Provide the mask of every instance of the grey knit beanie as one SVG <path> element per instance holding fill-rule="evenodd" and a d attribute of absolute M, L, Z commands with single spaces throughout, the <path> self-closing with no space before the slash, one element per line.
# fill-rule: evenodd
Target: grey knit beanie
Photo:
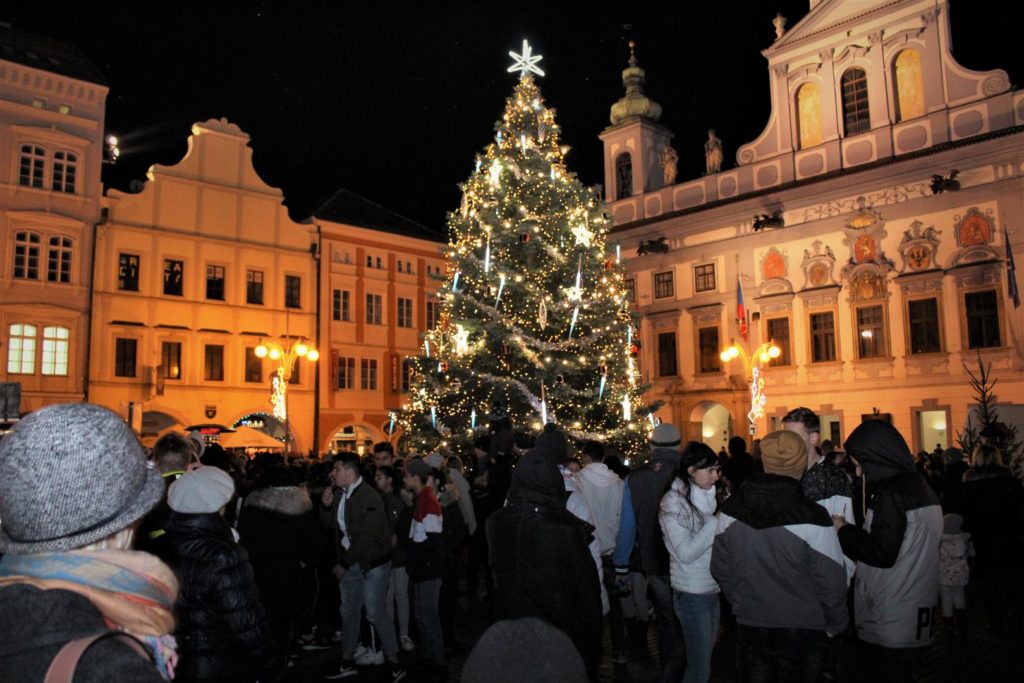
<path fill-rule="evenodd" d="M 207 514 L 217 512 L 229 502 L 235 491 L 235 485 L 230 475 L 217 467 L 203 466 L 187 472 L 170 485 L 167 494 L 168 505 L 173 511 L 188 514 Z"/>
<path fill-rule="evenodd" d="M 141 518 L 159 502 L 164 491 L 161 475 L 146 459 L 139 441 L 124 420 L 109 410 L 92 404 L 74 403 L 47 406 L 30 414 L 18 423 L 11 433 L 0 441 L 0 553 L 27 554 L 51 551 L 67 551 L 93 543 L 127 527 Z"/>

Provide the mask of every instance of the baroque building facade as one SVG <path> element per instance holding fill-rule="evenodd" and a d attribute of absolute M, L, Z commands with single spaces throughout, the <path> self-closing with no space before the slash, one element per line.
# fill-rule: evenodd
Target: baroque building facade
<path fill-rule="evenodd" d="M 701 178 L 676 182 L 670 131 L 659 123 L 660 107 L 643 94 L 645 74 L 634 59 L 623 74 L 626 96 L 612 107 L 611 126 L 602 133 L 607 198 L 629 274 L 628 291 L 641 318 L 639 361 L 644 378 L 653 384 L 651 398 L 666 401 L 658 416 L 682 426 L 685 437 L 721 447 L 731 434 L 748 434 L 751 374 L 741 358 L 723 361 L 719 353 L 734 341 L 749 352 L 770 341 L 782 352 L 763 367 L 765 413 L 754 421 L 759 434 L 776 428 L 785 412 L 803 404 L 821 415 L 823 437 L 839 443 L 864 419 L 890 419 L 917 451 L 953 445 L 973 403 L 967 370 L 989 363 L 999 384 L 1000 414 L 1005 421 L 1024 424 L 1024 357 L 1021 353 L 1022 321 L 1010 251 L 1021 253 L 1024 237 L 1024 96 L 1012 89 L 1005 71 L 974 72 L 958 64 L 952 55 L 947 4 L 941 0 L 858 3 L 822 0 L 788 31 L 777 23 L 777 40 L 766 50 L 773 111 L 760 137 L 738 148 L 735 167 L 723 167 L 713 140 L 708 147 L 708 173 Z"/>

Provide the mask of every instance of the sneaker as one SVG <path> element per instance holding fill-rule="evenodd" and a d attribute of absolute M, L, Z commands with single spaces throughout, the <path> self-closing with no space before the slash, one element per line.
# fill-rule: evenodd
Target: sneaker
<path fill-rule="evenodd" d="M 358 649 L 355 658 L 356 665 L 365 666 L 372 666 L 384 664 L 384 655 L 381 651 L 364 648 L 362 654 Z"/>
<path fill-rule="evenodd" d="M 301 645 L 301 649 L 304 651 L 320 651 L 330 649 L 330 645 L 314 641 Z"/>
<path fill-rule="evenodd" d="M 400 637 L 400 641 L 401 649 L 408 652 L 414 650 L 415 647 L 413 642 L 408 635 L 404 635 Z"/>
<path fill-rule="evenodd" d="M 391 683 L 397 683 L 402 680 L 406 678 L 406 673 L 405 669 L 398 665 L 392 665 L 391 672 Z"/>
<path fill-rule="evenodd" d="M 354 661 L 348 660 L 342 660 L 339 669 L 336 673 L 325 676 L 324 678 L 328 680 L 337 680 L 352 677 L 359 674 Z"/>

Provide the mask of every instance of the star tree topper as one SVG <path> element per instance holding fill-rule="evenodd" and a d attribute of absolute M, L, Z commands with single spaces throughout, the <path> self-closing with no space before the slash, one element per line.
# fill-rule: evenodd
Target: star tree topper
<path fill-rule="evenodd" d="M 518 54 L 512 51 L 509 52 L 509 56 L 514 60 L 514 64 L 507 69 L 508 73 L 520 72 L 520 79 L 524 78 L 531 72 L 543 77 L 546 73 L 536 66 L 538 62 L 542 59 L 542 55 L 531 56 L 532 50 L 525 38 L 523 44 L 522 53 Z"/>

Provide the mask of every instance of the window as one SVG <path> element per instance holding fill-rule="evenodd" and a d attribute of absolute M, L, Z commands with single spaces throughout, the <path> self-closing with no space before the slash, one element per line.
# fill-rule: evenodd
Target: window
<path fill-rule="evenodd" d="M 1001 343 L 998 303 L 995 290 L 967 293 L 964 297 L 968 339 L 968 349 L 1000 347 Z"/>
<path fill-rule="evenodd" d="M 933 298 L 908 301 L 907 314 L 910 341 L 909 350 L 910 354 L 919 354 L 941 352 L 940 322 L 938 311 L 938 300 Z"/>
<path fill-rule="evenodd" d="M 245 382 L 255 383 L 259 383 L 263 381 L 262 359 L 256 355 L 254 346 L 245 348 Z"/>
<path fill-rule="evenodd" d="M 162 342 L 161 349 L 161 362 L 165 379 L 180 380 L 182 376 L 181 367 L 181 342 Z"/>
<path fill-rule="evenodd" d="M 412 358 L 405 357 L 402 362 L 401 393 L 408 393 L 411 389 L 413 382 L 413 378 L 415 374 L 415 366 Z"/>
<path fill-rule="evenodd" d="M 625 280 L 625 291 L 626 301 L 630 303 L 636 303 L 636 295 L 635 278 L 629 278 Z"/>
<path fill-rule="evenodd" d="M 74 194 L 76 184 L 77 164 L 78 158 L 76 154 L 66 151 L 56 151 L 54 155 L 52 185 L 53 190 L 59 192 Z"/>
<path fill-rule="evenodd" d="M 905 49 L 899 53 L 893 64 L 894 76 L 893 81 L 896 87 L 896 105 L 897 121 L 905 121 L 924 115 L 925 111 L 924 98 L 924 86 L 921 67 L 920 53 L 913 49 Z"/>
<path fill-rule="evenodd" d="M 701 328 L 698 331 L 699 359 L 699 369 L 701 373 L 719 372 L 721 369 L 721 364 L 719 342 L 719 328 L 717 326 Z"/>
<path fill-rule="evenodd" d="M 811 362 L 830 362 L 836 360 L 835 337 L 835 325 L 833 312 L 810 313 L 811 349 Z"/>
<path fill-rule="evenodd" d="M 870 121 L 868 105 L 868 93 L 866 73 L 863 69 L 853 68 L 846 71 L 841 78 L 843 111 L 845 128 L 845 135 L 849 136 L 870 130 Z"/>
<path fill-rule="evenodd" d="M 885 322 L 885 311 L 882 305 L 860 307 L 856 309 L 856 326 L 859 358 L 876 358 L 888 356 L 886 341 Z"/>
<path fill-rule="evenodd" d="M 68 370 L 69 328 L 53 326 L 55 327 L 44 327 L 41 370 L 43 375 L 67 376 Z"/>
<path fill-rule="evenodd" d="M 21 145 L 20 169 L 19 174 L 19 185 L 27 187 L 39 188 L 43 188 L 43 178 L 45 158 L 45 150 L 43 147 L 31 144 Z"/>
<path fill-rule="evenodd" d="M 164 272 L 163 293 L 166 295 L 181 296 L 183 292 L 183 261 L 178 260 L 164 259 Z"/>
<path fill-rule="evenodd" d="M 221 345 L 205 345 L 204 380 L 209 381 L 223 381 L 224 377 L 223 369 L 224 365 L 224 347 Z"/>
<path fill-rule="evenodd" d="M 615 162 L 616 174 L 616 200 L 620 200 L 632 196 L 633 192 L 633 179 L 631 157 L 629 153 L 622 153 L 617 157 Z"/>
<path fill-rule="evenodd" d="M 694 270 L 695 282 L 695 292 L 699 293 L 703 292 L 714 291 L 717 289 L 715 269 L 715 263 L 695 266 Z"/>
<path fill-rule="evenodd" d="M 264 272 L 260 271 L 252 270 L 246 270 L 246 304 L 262 305 L 264 300 L 263 295 Z"/>
<path fill-rule="evenodd" d="M 780 353 L 778 357 L 769 361 L 769 366 L 787 366 L 791 364 L 790 345 L 790 333 L 789 318 L 784 317 L 782 318 L 767 319 L 767 337 L 780 349 Z"/>
<path fill-rule="evenodd" d="M 36 233 L 24 231 L 15 233 L 15 241 L 13 277 L 17 279 L 39 279 L 40 241 L 40 236 Z"/>
<path fill-rule="evenodd" d="M 367 255 L 366 260 L 366 267 L 368 268 L 372 268 L 373 266 L 373 259 L 371 255 Z"/>
<path fill-rule="evenodd" d="M 35 374 L 36 334 L 36 326 L 27 324 L 14 324 L 9 326 L 7 372 L 13 374 Z"/>
<path fill-rule="evenodd" d="M 381 295 L 373 294 L 366 294 L 366 317 L 365 321 L 367 324 L 382 325 L 382 299 Z"/>
<path fill-rule="evenodd" d="M 407 328 L 413 327 L 413 302 L 411 298 L 397 297 L 397 326 Z"/>
<path fill-rule="evenodd" d="M 676 332 L 669 332 L 657 334 L 658 354 L 658 372 L 660 377 L 673 376 L 677 375 L 677 367 Z"/>
<path fill-rule="evenodd" d="M 340 357 L 337 362 L 336 373 L 335 387 L 340 390 L 354 388 L 355 374 L 355 358 L 347 357 Z"/>
<path fill-rule="evenodd" d="M 115 362 L 114 375 L 118 377 L 136 377 L 137 350 L 137 340 L 130 338 L 117 338 L 115 341 Z"/>
<path fill-rule="evenodd" d="M 206 271 L 206 299 L 224 301 L 225 277 L 225 268 L 220 266 L 207 266 Z"/>
<path fill-rule="evenodd" d="M 799 148 L 804 149 L 822 144 L 824 140 L 819 91 L 818 86 L 813 83 L 804 83 L 798 90 L 796 99 Z"/>
<path fill-rule="evenodd" d="M 674 297 L 674 288 L 673 271 L 658 273 L 654 275 L 654 298 L 658 299 Z"/>
<path fill-rule="evenodd" d="M 70 238 L 57 236 L 51 236 L 49 240 L 47 278 L 48 282 L 70 283 L 70 275 L 72 252 L 72 242 Z"/>
<path fill-rule="evenodd" d="M 426 304 L 426 319 L 427 329 L 432 329 L 436 327 L 439 319 L 440 306 L 439 302 L 429 301 Z"/>
<path fill-rule="evenodd" d="M 300 360 L 296 358 L 292 366 L 291 374 L 288 379 L 288 384 L 298 384 L 300 381 Z"/>
<path fill-rule="evenodd" d="M 290 308 L 301 308 L 300 299 L 301 301 L 301 279 L 299 276 L 285 275 L 285 307 Z"/>
<path fill-rule="evenodd" d="M 119 258 L 118 283 L 118 289 L 124 291 L 138 291 L 139 287 L 139 271 L 140 257 L 134 254 L 120 253 Z"/>
<path fill-rule="evenodd" d="M 332 314 L 333 321 L 351 321 L 350 291 L 346 290 L 341 290 L 333 289 Z"/>
<path fill-rule="evenodd" d="M 376 257 L 376 268 L 378 269 L 382 269 L 382 260 L 380 256 Z"/>
<path fill-rule="evenodd" d="M 377 359 L 362 359 L 361 364 L 361 389 L 366 390 L 377 390 Z"/>

